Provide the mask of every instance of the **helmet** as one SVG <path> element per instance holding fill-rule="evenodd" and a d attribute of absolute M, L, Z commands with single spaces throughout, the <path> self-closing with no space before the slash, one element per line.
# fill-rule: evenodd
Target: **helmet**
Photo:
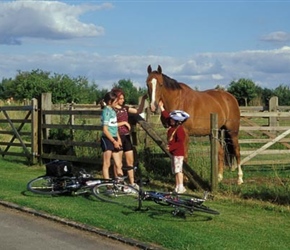
<path fill-rule="evenodd" d="M 180 110 L 175 110 L 171 112 L 170 112 L 169 116 L 171 116 L 169 117 L 176 121 L 182 122 L 186 120 L 190 117 L 190 115 L 184 111 Z"/>

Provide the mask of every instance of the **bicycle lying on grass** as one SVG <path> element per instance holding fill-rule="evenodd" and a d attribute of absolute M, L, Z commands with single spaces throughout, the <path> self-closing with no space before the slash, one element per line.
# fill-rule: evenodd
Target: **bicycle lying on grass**
<path fill-rule="evenodd" d="M 142 187 L 144 183 L 141 179 L 139 188 L 126 184 L 127 175 L 116 179 L 106 179 L 93 177 L 93 175 L 89 174 L 84 170 L 80 170 L 77 174 L 72 174 L 72 164 L 66 161 L 56 160 L 46 164 L 46 174 L 38 177 L 28 182 L 27 189 L 33 193 L 45 195 L 53 195 L 72 194 L 76 195 L 83 194 L 92 194 L 100 200 L 114 203 L 118 203 L 127 206 L 133 206 L 136 211 L 142 211 L 143 201 L 152 201 L 160 205 L 173 207 L 175 209 L 171 212 L 175 216 L 185 216 L 186 212 L 192 214 L 195 212 L 202 212 L 212 214 L 219 214 L 219 212 L 208 207 L 203 204 L 207 199 L 208 193 L 205 194 L 203 198 L 188 194 L 178 194 L 174 192 L 143 191 Z M 132 170 L 136 171 L 137 167 L 123 167 L 124 171 Z"/>
<path fill-rule="evenodd" d="M 203 204 L 207 199 L 210 193 L 205 192 L 203 197 L 199 197 L 194 195 L 188 194 L 179 194 L 175 192 L 144 191 L 142 187 L 144 183 L 141 179 L 139 189 L 126 185 L 125 186 L 130 188 L 125 193 L 117 186 L 111 183 L 110 184 L 106 183 L 96 184 L 92 190 L 94 195 L 101 200 L 108 202 L 117 203 L 123 205 L 130 206 L 134 206 L 136 211 L 142 211 L 143 201 L 152 201 L 160 205 L 173 207 L 172 215 L 185 217 L 186 213 L 192 214 L 196 212 L 201 212 L 215 215 L 219 215 L 219 212 L 208 207 Z M 127 167 L 127 170 L 133 169 L 136 171 L 137 167 Z"/>
<path fill-rule="evenodd" d="M 28 190 L 34 193 L 44 195 L 55 195 L 72 194 L 76 195 L 83 194 L 92 194 L 92 188 L 97 184 L 103 184 L 110 187 L 116 188 L 118 191 L 118 195 L 125 195 L 130 193 L 134 191 L 133 188 L 123 183 L 126 176 L 122 178 L 117 180 L 113 179 L 109 179 L 97 178 L 82 169 L 75 174 L 72 173 L 72 164 L 66 161 L 56 160 L 46 164 L 46 174 L 38 177 L 28 182 L 27 187 Z"/>

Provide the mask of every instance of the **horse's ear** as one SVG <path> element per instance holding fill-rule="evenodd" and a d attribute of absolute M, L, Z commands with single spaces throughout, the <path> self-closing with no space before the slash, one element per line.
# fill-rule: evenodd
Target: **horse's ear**
<path fill-rule="evenodd" d="M 162 74 L 162 69 L 160 65 L 158 65 L 158 69 L 157 70 L 159 74 Z"/>
<path fill-rule="evenodd" d="M 147 70 L 147 71 L 149 75 L 152 71 L 151 65 L 148 65 Z"/>

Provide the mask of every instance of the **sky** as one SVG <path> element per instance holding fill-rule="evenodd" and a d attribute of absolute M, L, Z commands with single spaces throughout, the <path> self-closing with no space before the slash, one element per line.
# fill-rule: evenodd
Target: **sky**
<path fill-rule="evenodd" d="M 86 77 L 90 83 L 96 83 L 100 89 L 109 89 L 121 79 L 131 80 L 136 87 L 146 88 L 147 66 L 151 64 L 153 71 L 160 65 L 164 74 L 199 90 L 214 88 L 218 85 L 228 87 L 231 82 L 242 78 L 249 79 L 262 88 L 274 89 L 281 85 L 290 86 L 290 0 L 279 1 L 255 0 L 242 1 L 236 0 L 173 0 L 120 0 L 116 1 L 72 0 L 52 0 L 48 1 L 32 0 L 0 0 L 0 79 L 13 78 L 21 71 L 30 71 L 38 69 L 48 72 L 75 77 Z"/>

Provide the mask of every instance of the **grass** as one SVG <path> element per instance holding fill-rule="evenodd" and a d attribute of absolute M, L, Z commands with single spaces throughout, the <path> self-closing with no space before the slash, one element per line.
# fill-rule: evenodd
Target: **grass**
<path fill-rule="evenodd" d="M 160 206 L 151 202 L 144 203 L 145 207 L 149 207 L 149 211 L 136 212 L 129 208 L 102 202 L 91 196 L 87 198 L 80 196 L 72 196 L 50 197 L 32 194 L 26 190 L 26 185 L 29 180 L 46 172 L 43 166 L 37 166 L 29 167 L 24 164 L 13 159 L 0 159 L 0 173 L 1 179 L 0 186 L 1 190 L 0 199 L 56 215 L 65 218 L 90 225 L 145 242 L 158 244 L 168 249 L 226 249 L 289 249 L 290 241 L 288 234 L 290 223 L 290 212 L 289 205 L 283 206 L 267 202 L 258 201 L 252 198 L 240 199 L 234 194 L 229 192 L 227 196 L 216 194 L 215 199 L 206 203 L 212 208 L 218 210 L 221 214 L 217 216 L 197 213 L 184 219 L 170 215 L 171 208 Z M 248 189 L 246 185 L 241 187 L 231 184 L 232 189 Z"/>

